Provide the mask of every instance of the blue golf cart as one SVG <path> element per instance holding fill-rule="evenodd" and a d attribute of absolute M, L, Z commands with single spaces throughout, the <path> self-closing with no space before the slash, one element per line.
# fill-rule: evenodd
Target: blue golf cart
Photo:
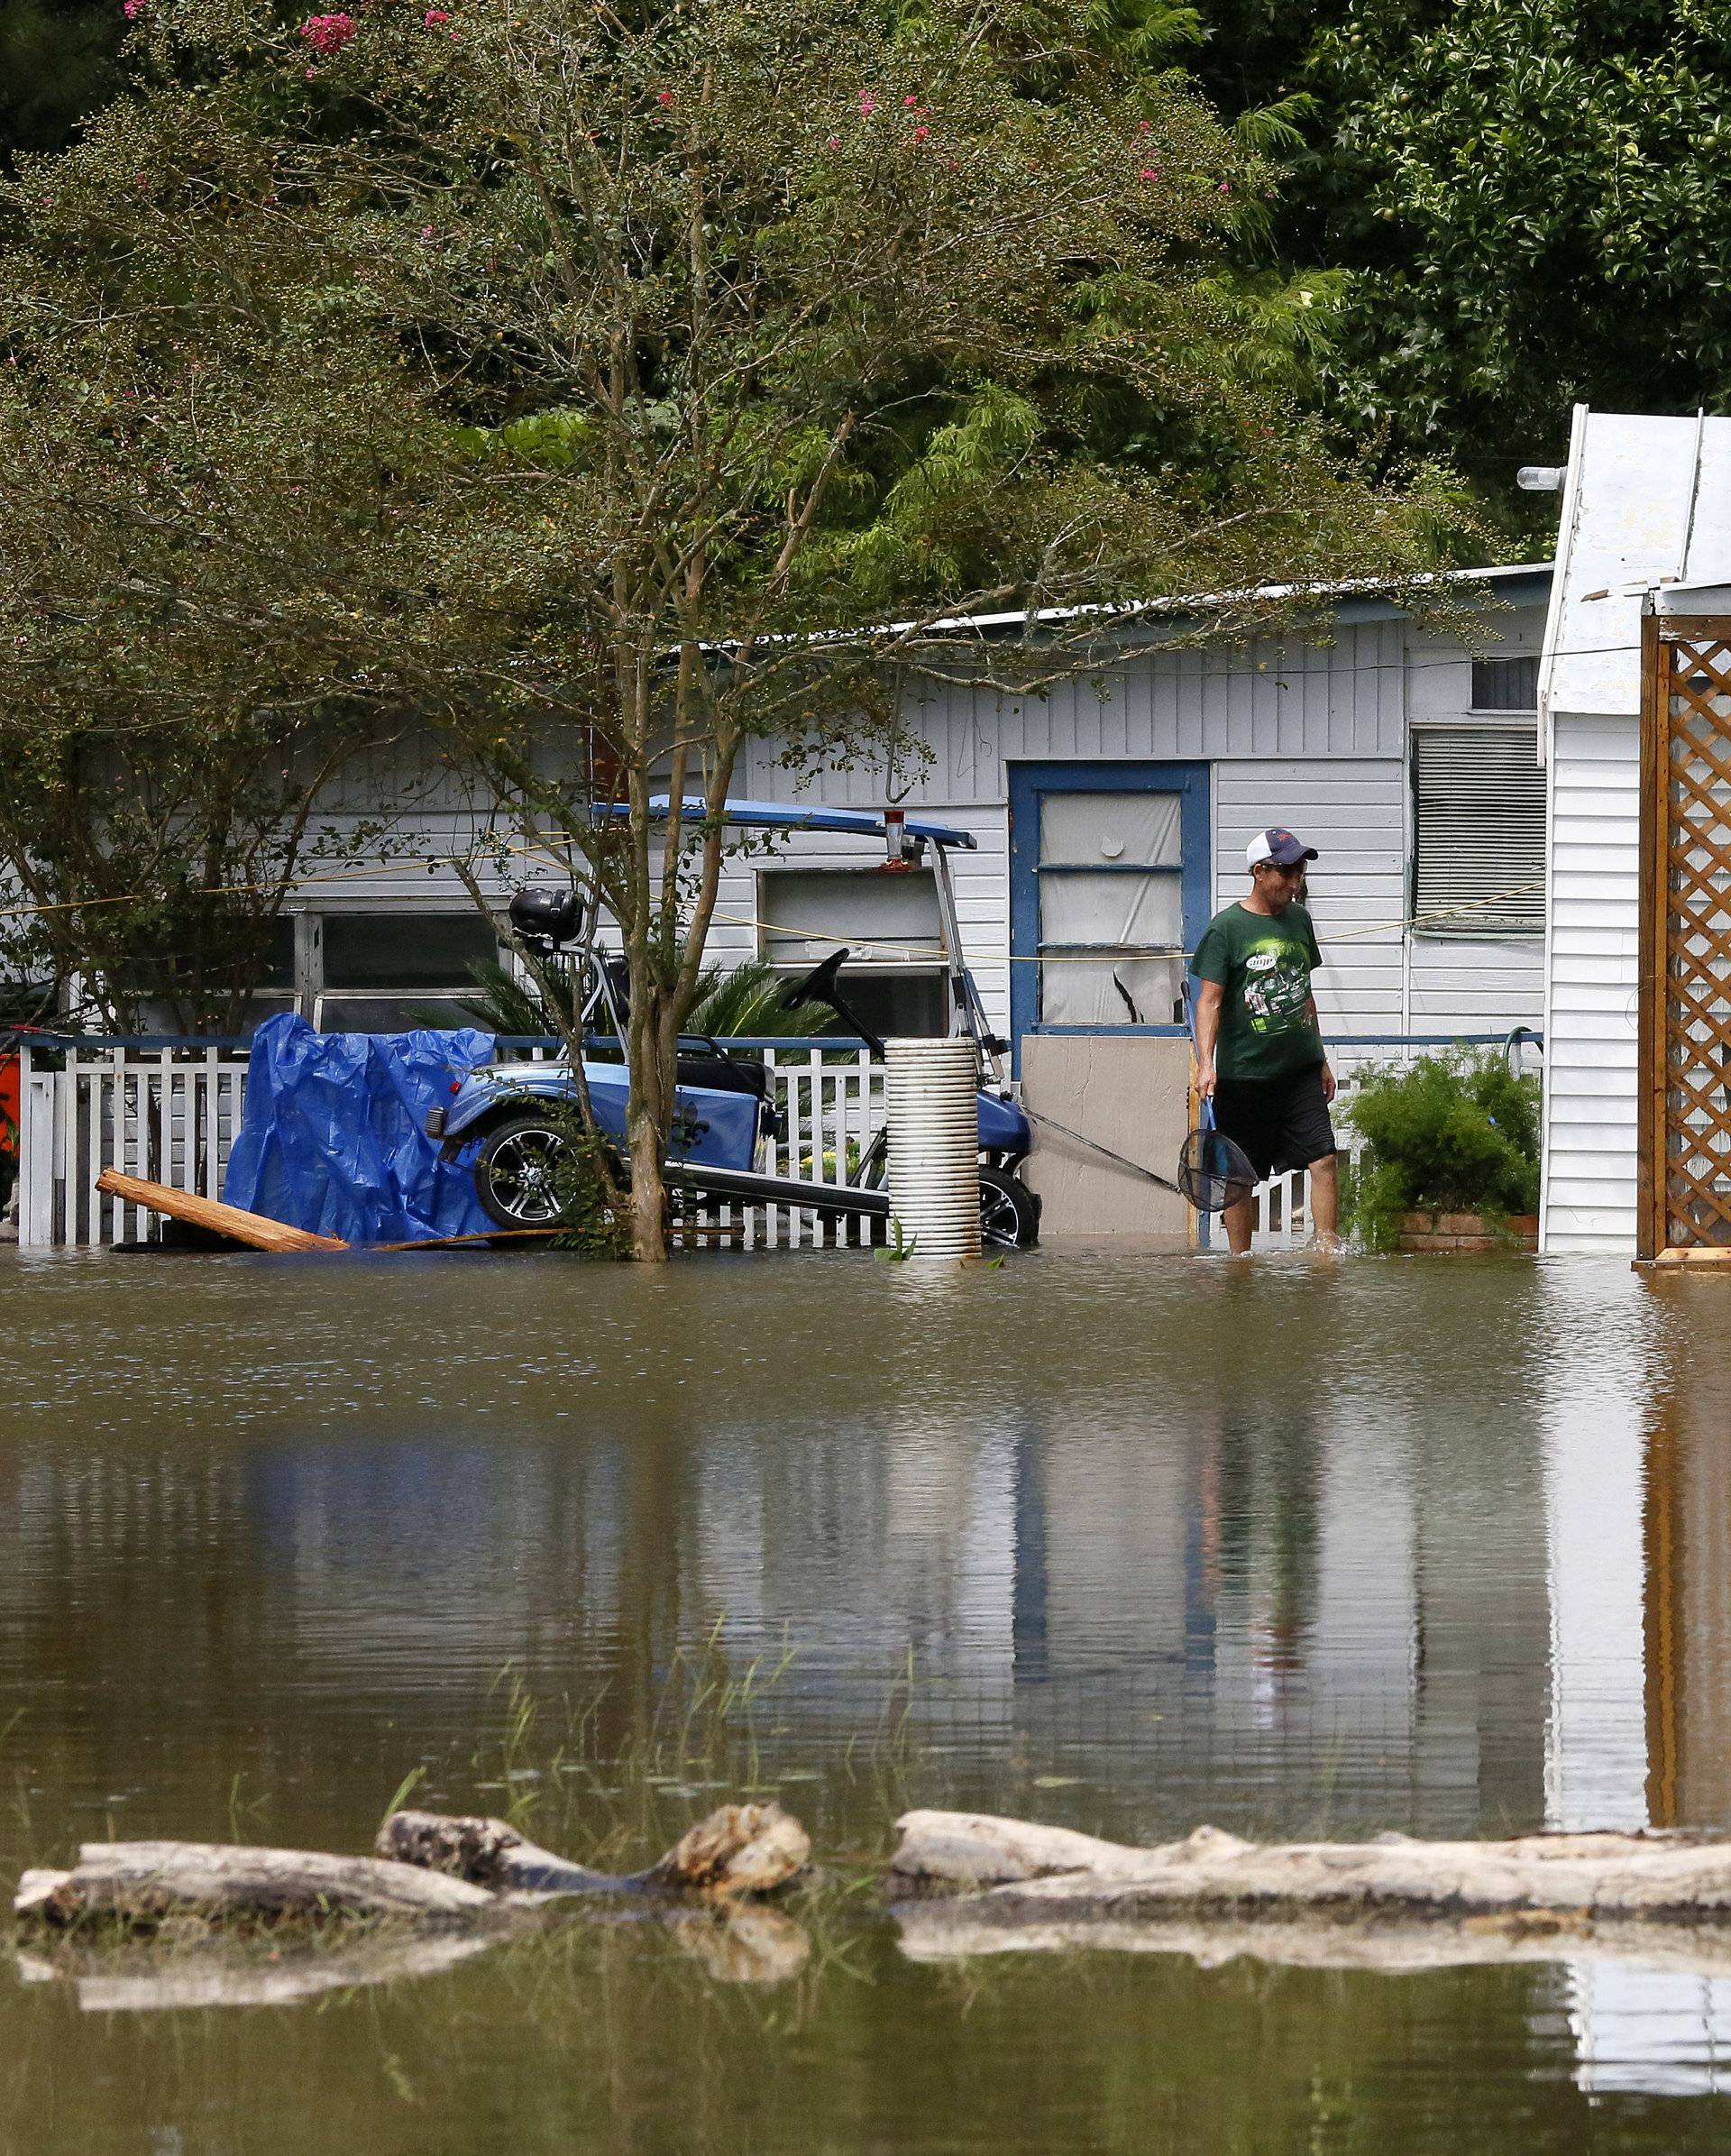
<path fill-rule="evenodd" d="M 686 1035 L 680 1040 L 675 1113 L 666 1167 L 670 1188 L 696 1201 L 782 1205 L 888 1225 L 887 1137 L 881 1128 L 865 1148 L 847 1182 L 831 1182 L 765 1173 L 758 1167 L 763 1144 L 778 1128 L 769 1074 L 761 1061 L 708 1036 Z M 427 1125 L 447 1161 L 470 1161 L 480 1206 L 502 1230 L 557 1226 L 564 1202 L 563 1165 L 575 1088 L 570 1067 L 563 1062 L 483 1066 L 466 1080 L 446 1107 L 432 1110 Z M 952 1034 L 972 1040 L 981 1069 L 978 1115 L 982 1236 L 994 1248 L 1026 1248 L 1038 1239 L 1040 1201 L 1019 1172 L 1032 1146 L 1031 1124 L 1011 1094 L 1003 1060 L 1008 1044 L 992 1033 L 962 950 L 949 856 L 976 845 L 971 832 L 910 816 L 902 839 L 913 861 L 930 858 L 945 954 Z M 888 838 L 885 818 L 866 812 L 736 800 L 726 804 L 728 823 L 747 830 L 820 832 Z M 512 927 L 529 948 L 554 958 L 580 942 L 585 924 L 575 892 L 526 888 L 510 902 Z M 819 1002 L 880 1058 L 885 1044 L 849 1005 L 837 977 L 851 951 L 839 947 L 783 995 L 786 1009 Z M 588 1026 L 625 1038 L 626 968 L 617 959 L 586 959 L 577 1002 Z M 620 1062 L 584 1058 L 583 1071 L 596 1123 L 625 1155 L 627 1075 Z M 695 821 L 706 813 L 701 800 L 687 799 L 683 812 Z M 667 814 L 665 795 L 651 802 L 651 814 Z"/>

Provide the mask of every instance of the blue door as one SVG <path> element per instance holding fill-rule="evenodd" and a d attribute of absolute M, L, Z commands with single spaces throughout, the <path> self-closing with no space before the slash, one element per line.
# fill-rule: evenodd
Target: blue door
<path fill-rule="evenodd" d="M 1113 761 L 1013 764 L 1010 766 L 1012 1022 L 1017 1070 L 1026 1034 L 1128 1029 L 1156 1033 L 1184 1032 L 1182 1001 L 1187 960 L 1209 918 L 1209 766 L 1204 763 Z"/>

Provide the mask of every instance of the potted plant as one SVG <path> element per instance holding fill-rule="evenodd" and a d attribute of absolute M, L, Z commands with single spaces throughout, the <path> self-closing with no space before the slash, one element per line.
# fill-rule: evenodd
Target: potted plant
<path fill-rule="evenodd" d="M 1370 1250 L 1454 1251 L 1537 1246 L 1540 1081 L 1514 1072 L 1500 1054 L 1461 1050 L 1421 1058 L 1408 1067 L 1373 1066 L 1363 1072 L 1346 1115 L 1364 1143 L 1343 1179 L 1342 1223 Z"/>

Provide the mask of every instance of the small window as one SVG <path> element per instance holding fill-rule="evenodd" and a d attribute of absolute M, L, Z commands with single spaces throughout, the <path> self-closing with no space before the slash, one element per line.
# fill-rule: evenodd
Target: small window
<path fill-rule="evenodd" d="M 1471 669 L 1471 706 L 1477 711 L 1536 712 L 1538 657 L 1533 656 L 1473 659 Z"/>
<path fill-rule="evenodd" d="M 1534 935 L 1543 932 L 1545 809 L 1544 775 L 1537 763 L 1536 730 L 1531 727 L 1452 725 L 1416 729 L 1413 737 L 1415 822 L 1413 910 L 1418 932 L 1433 935 Z"/>
<path fill-rule="evenodd" d="M 865 1024 L 884 1037 L 942 1036 L 948 1031 L 948 996 L 943 968 L 943 942 L 935 880 L 930 870 L 767 870 L 759 875 L 759 947 L 766 961 L 796 978 L 843 945 L 853 954 L 838 978 L 839 990 Z M 838 1023 L 830 1030 L 839 1033 L 851 1030 Z"/>
<path fill-rule="evenodd" d="M 472 962 L 497 958 L 498 939 L 490 924 L 476 912 L 435 913 L 400 909 L 387 913 L 329 913 L 323 918 L 323 986 L 328 990 L 462 988 L 470 983 Z"/>
<path fill-rule="evenodd" d="M 941 961 L 942 941 L 934 876 L 930 870 L 774 870 L 760 877 L 760 922 L 763 955 L 773 962 L 815 964 L 841 942 L 852 946 L 856 964 L 903 964 Z"/>
<path fill-rule="evenodd" d="M 499 958 L 498 938 L 490 923 L 476 912 L 430 913 L 403 907 L 386 912 L 333 913 L 323 915 L 313 991 L 313 1023 L 325 1032 L 390 1032 L 424 1025 L 459 1027 L 475 1023 L 460 1000 L 474 993 L 473 964 Z"/>

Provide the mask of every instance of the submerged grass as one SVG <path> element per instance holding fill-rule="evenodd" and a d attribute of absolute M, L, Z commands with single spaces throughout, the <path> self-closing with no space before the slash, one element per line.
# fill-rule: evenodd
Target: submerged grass
<path fill-rule="evenodd" d="M 787 1639 L 742 1659 L 728 1647 L 723 1616 L 697 1645 L 676 1647 L 643 1708 L 630 1712 L 620 1700 L 617 1677 L 588 1694 L 545 1699 L 532 1690 L 519 1664 L 506 1664 L 492 1683 L 497 1725 L 469 1761 L 474 1808 L 492 1812 L 574 1860 L 602 1870 L 628 1871 L 652 1861 L 691 1824 L 720 1804 L 775 1799 L 796 1814 L 824 1808 L 824 1785 L 838 1776 L 856 1798 L 863 1783 L 875 1792 L 885 1838 L 896 1812 L 906 1807 L 912 1757 L 911 1716 L 919 1679 L 913 1653 L 882 1687 L 873 1719 L 854 1730 L 820 1774 L 786 1757 L 788 1689 L 799 1668 L 799 1650 Z M 849 1851 L 843 1861 L 870 1869 L 881 1851 Z M 419 1788 L 426 1775 L 418 1769 L 405 1788 Z M 424 1800 L 450 1803 L 455 1791 Z"/>

